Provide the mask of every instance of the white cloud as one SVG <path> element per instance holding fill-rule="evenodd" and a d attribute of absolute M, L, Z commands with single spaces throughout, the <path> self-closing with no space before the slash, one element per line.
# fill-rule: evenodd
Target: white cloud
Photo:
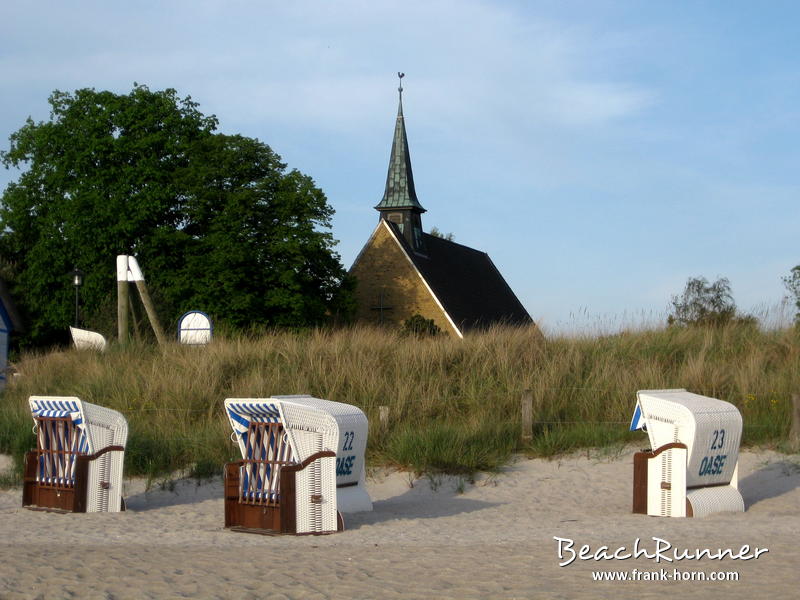
<path fill-rule="evenodd" d="M 581 125 L 603 123 L 628 116 L 644 109 L 654 101 L 654 93 L 636 86 L 627 84 L 576 82 L 562 82 L 555 84 L 550 94 L 549 111 L 551 115 L 565 125 Z"/>
<path fill-rule="evenodd" d="M 167 9 L 145 3 L 127 11 L 106 4 L 84 3 L 84 10 L 55 5 L 15 12 L 5 30 L 11 48 L 26 35 L 33 36 L 22 52 L 3 55 L 2 66 L 7 79 L 47 89 L 89 86 L 126 88 L 135 80 L 156 87 L 183 87 L 202 103 L 207 99 L 253 118 L 288 122 L 326 131 L 353 131 L 359 125 L 386 116 L 386 99 L 395 93 L 391 78 L 396 68 L 408 72 L 407 90 L 420 108 L 415 116 L 419 121 L 494 120 L 487 125 L 502 130 L 558 124 L 571 126 L 600 125 L 640 111 L 653 99 L 653 93 L 629 82 L 586 74 L 581 67 L 595 54 L 623 51 L 610 42 L 598 41 L 590 31 L 571 28 L 482 1 L 372 2 L 352 1 L 265 4 L 172 2 Z M 13 21 L 41 23 L 38 29 L 15 30 Z"/>

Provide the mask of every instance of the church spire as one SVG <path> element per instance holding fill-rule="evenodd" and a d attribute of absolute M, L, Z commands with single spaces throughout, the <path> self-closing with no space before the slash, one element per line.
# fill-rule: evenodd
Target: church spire
<path fill-rule="evenodd" d="M 395 224 L 403 236 L 415 252 L 425 254 L 425 250 L 422 232 L 421 214 L 426 211 L 419 203 L 415 189 L 402 107 L 402 83 L 403 73 L 397 72 L 400 79 L 398 112 L 392 145 L 385 190 L 382 200 L 374 208 L 380 212 L 380 218 Z"/>
<path fill-rule="evenodd" d="M 398 110 L 384 194 L 382 199 L 376 207 L 378 211 L 400 209 L 416 209 L 421 212 L 426 212 L 418 201 L 415 189 L 402 107 L 402 81 L 403 73 L 397 73 L 400 80 Z"/>

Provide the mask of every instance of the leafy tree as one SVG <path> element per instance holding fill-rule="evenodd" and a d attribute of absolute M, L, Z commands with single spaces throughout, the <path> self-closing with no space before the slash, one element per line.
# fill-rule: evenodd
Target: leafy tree
<path fill-rule="evenodd" d="M 736 317 L 736 307 L 732 296 L 730 283 L 728 279 L 723 277 L 712 283 L 703 277 L 694 277 L 688 279 L 685 289 L 681 296 L 674 295 L 671 300 L 672 311 L 668 318 L 668 325 L 721 325 L 729 322 Z"/>
<path fill-rule="evenodd" d="M 430 230 L 429 235 L 450 241 L 454 241 L 455 239 L 453 232 L 445 234 L 436 227 L 435 226 Z"/>
<path fill-rule="evenodd" d="M 800 326 L 800 264 L 791 270 L 790 275 L 782 278 L 783 283 L 794 298 L 796 311 L 795 318 L 796 323 Z"/>
<path fill-rule="evenodd" d="M 30 120 L 10 138 L 10 150 L 0 153 L 3 164 L 24 169 L 18 180 L 7 187 L 0 200 L 0 254 L 19 267 L 14 280 L 17 295 L 30 317 L 29 343 L 43 344 L 61 341 L 71 316 L 73 292 L 68 275 L 76 265 L 86 273 L 80 299 L 88 322 L 113 304 L 116 254 L 136 255 L 166 321 L 172 322 L 187 309 L 201 309 L 236 328 L 253 324 L 303 326 L 322 322 L 329 315 L 350 306 L 350 283 L 333 247 L 335 243 L 329 231 L 332 212 L 324 194 L 307 175 L 289 169 L 267 145 L 250 137 L 216 134 L 217 118 L 203 115 L 190 97 L 180 99 L 175 90 L 154 91 L 137 84 L 128 95 L 84 89 L 71 93 L 56 91 L 50 96 L 50 121 L 36 123 Z"/>

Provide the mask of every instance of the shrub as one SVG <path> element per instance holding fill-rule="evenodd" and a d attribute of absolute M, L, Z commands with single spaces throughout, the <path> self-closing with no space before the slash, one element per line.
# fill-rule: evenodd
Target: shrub
<path fill-rule="evenodd" d="M 412 335 L 418 337 L 422 337 L 435 336 L 440 334 L 441 330 L 435 323 L 433 319 L 425 319 L 421 314 L 416 314 L 405 320 L 402 329 L 403 335 Z"/>

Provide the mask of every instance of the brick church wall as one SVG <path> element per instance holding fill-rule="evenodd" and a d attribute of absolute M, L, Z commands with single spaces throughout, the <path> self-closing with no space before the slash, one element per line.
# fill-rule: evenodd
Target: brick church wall
<path fill-rule="evenodd" d="M 386 226 L 382 222 L 376 232 L 352 267 L 350 272 L 357 280 L 356 295 L 357 305 L 356 320 L 376 324 L 381 324 L 400 328 L 405 320 L 416 314 L 432 320 L 442 331 L 455 335 L 456 333 L 442 310 Z M 389 308 L 379 309 L 381 305 Z"/>

